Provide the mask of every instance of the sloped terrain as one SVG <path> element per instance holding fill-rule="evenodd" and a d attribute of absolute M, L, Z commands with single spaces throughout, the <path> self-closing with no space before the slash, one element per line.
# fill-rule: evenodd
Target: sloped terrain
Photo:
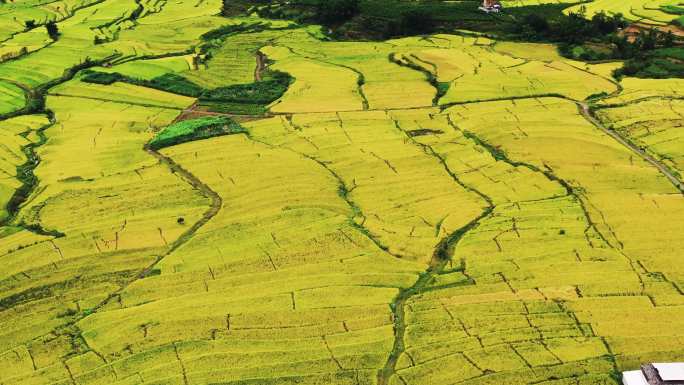
<path fill-rule="evenodd" d="M 618 384 L 618 373 L 646 362 L 684 360 L 684 268 L 680 262 L 684 229 L 681 88 L 676 80 L 611 79 L 614 63 L 590 65 L 558 57 L 552 46 L 497 41 L 485 37 L 443 34 L 375 42 L 328 41 L 319 28 L 251 17 L 220 18 L 221 1 L 116 1 L 44 3 L 26 0 L 0 6 L 0 24 L 9 26 L 3 49 L 41 32 L 45 45 L 31 45 L 0 65 L 0 110 L 0 369 L 0 384 L 365 384 L 391 385 L 447 384 Z M 185 123 L 181 140 L 166 131 L 164 145 L 152 146 L 161 131 Z M 62 36 L 50 42 L 41 23 L 56 20 Z M 11 19 L 21 13 L 40 25 L 28 30 Z"/>

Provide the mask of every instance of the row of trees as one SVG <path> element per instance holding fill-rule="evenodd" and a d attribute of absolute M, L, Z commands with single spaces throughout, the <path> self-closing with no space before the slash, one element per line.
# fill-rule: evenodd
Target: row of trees
<path fill-rule="evenodd" d="M 406 6 L 404 10 L 379 17 L 371 15 L 368 9 L 364 9 L 360 0 L 319 0 L 303 2 L 293 2 L 286 4 L 273 5 L 271 1 L 259 0 L 248 0 L 249 4 L 262 6 L 258 11 L 260 16 L 267 18 L 279 18 L 292 19 L 302 23 L 311 22 L 325 25 L 338 32 L 344 32 L 348 22 L 355 18 L 356 28 L 360 28 L 367 32 L 371 32 L 378 37 L 389 37 L 393 36 L 429 33 L 435 31 L 436 23 L 432 13 L 418 7 Z M 236 3 L 224 4 L 224 14 L 234 7 Z"/>
<path fill-rule="evenodd" d="M 421 8 L 408 8 L 394 17 L 388 17 L 381 20 L 376 18 L 366 19 L 362 21 L 369 30 L 374 30 L 384 37 L 407 35 L 424 34 L 430 33 L 434 31 L 436 27 L 436 21 L 431 13 Z M 328 25 L 339 25 L 349 20 L 362 13 L 361 5 L 359 0 L 319 0 L 316 9 L 316 17 L 319 22 Z"/>
<path fill-rule="evenodd" d="M 317 17 L 323 24 L 338 24 L 347 21 L 360 13 L 361 9 L 359 0 L 319 0 L 316 6 L 316 11 Z"/>
<path fill-rule="evenodd" d="M 583 8 L 579 12 L 561 16 L 555 19 L 550 20 L 535 13 L 528 14 L 520 22 L 513 25 L 513 32 L 526 38 L 534 40 L 552 40 L 572 44 L 580 44 L 586 41 L 613 34 L 628 25 L 628 23 L 621 14 L 613 15 L 607 15 L 602 12 L 596 14 L 590 19 L 586 19 Z"/>
<path fill-rule="evenodd" d="M 675 37 L 670 30 L 666 34 L 655 29 L 648 30 L 650 31 L 640 33 L 633 41 L 630 41 L 627 36 L 621 37 L 614 37 L 612 41 L 615 48 L 614 51 L 616 57 L 621 59 L 632 58 L 638 56 L 646 51 L 653 50 L 657 48 L 669 48 L 675 46 Z"/>

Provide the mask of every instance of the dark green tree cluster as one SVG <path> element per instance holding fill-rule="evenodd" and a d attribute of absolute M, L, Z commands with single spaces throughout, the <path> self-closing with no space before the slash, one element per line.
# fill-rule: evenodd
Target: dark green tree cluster
<path fill-rule="evenodd" d="M 360 11 L 360 0 L 319 0 L 316 6 L 316 14 L 319 21 L 325 24 L 338 24 L 347 21 L 357 15 Z"/>
<path fill-rule="evenodd" d="M 549 19 L 537 14 L 531 13 L 524 16 L 520 22 L 512 25 L 514 33 L 532 40 L 549 40 L 571 44 L 580 44 L 586 41 L 595 39 L 615 33 L 629 24 L 621 14 L 613 15 L 607 15 L 602 12 L 596 14 L 590 19 L 586 19 L 583 11 L 576 13 L 570 13 L 567 15 L 561 15 L 553 19 Z"/>
<path fill-rule="evenodd" d="M 684 49 L 676 47 L 675 36 L 669 31 L 665 33 L 652 29 L 646 32 L 642 32 L 631 41 L 626 37 L 614 38 L 614 58 L 627 59 L 623 67 L 615 71 L 614 76 L 618 78 L 625 76 L 631 76 L 651 78 L 669 78 L 673 77 L 684 78 L 684 64 L 681 59 Z"/>
<path fill-rule="evenodd" d="M 650 31 L 640 33 L 633 41 L 630 41 L 626 35 L 620 38 L 616 37 L 613 40 L 615 48 L 616 57 L 624 59 L 638 56 L 645 51 L 653 50 L 657 48 L 669 48 L 674 46 L 675 42 L 675 38 L 671 31 L 664 33 L 652 28 Z"/>
<path fill-rule="evenodd" d="M 436 21 L 431 13 L 424 9 L 416 8 L 418 9 L 413 9 L 402 12 L 398 23 L 399 29 L 392 34 L 396 35 L 403 35 L 426 34 L 432 33 L 436 27 Z"/>

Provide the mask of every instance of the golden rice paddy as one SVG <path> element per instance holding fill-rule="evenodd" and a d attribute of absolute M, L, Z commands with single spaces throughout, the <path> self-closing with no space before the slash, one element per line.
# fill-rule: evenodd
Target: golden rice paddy
<path fill-rule="evenodd" d="M 683 193 L 662 170 L 680 178 L 684 169 L 681 88 L 675 80 L 610 80 L 613 64 L 588 65 L 559 57 L 553 46 L 495 41 L 489 38 L 445 34 L 376 42 L 324 42 L 318 29 L 279 22 L 223 36 L 210 56 L 199 58 L 202 35 L 224 25 L 268 23 L 255 17 L 228 19 L 217 16 L 221 1 L 179 2 L 144 1 L 137 22 L 127 19 L 136 5 L 117 1 L 60 1 L 64 8 L 27 0 L 3 7 L 59 22 L 63 35 L 55 44 L 33 45 L 20 57 L 0 64 L 0 116 L 17 115 L 0 120 L 0 206 L 0 384 L 317 384 L 382 385 L 619 384 L 617 374 L 646 362 L 680 360 L 684 355 L 684 267 L 680 264 L 684 227 Z M 193 108 L 197 99 L 139 85 L 170 73 L 209 89 L 253 82 L 266 70 L 288 73 L 293 79 L 287 91 L 260 117 L 240 117 L 243 132 L 184 143 L 155 151 L 145 146 L 157 133 Z M 140 83 L 86 84 L 77 72 L 85 67 L 139 79 Z M 43 111 L 21 114 L 27 93 L 46 87 Z M 0 13 L 0 25 L 18 31 L 4 38 L 19 39 L 25 32 Z M 589 96 L 608 95 L 588 106 Z"/>

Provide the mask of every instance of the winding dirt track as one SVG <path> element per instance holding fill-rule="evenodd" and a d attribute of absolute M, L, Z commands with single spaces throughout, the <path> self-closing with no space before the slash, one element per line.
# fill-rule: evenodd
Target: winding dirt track
<path fill-rule="evenodd" d="M 637 146 L 621 136 L 616 132 L 605 127 L 598 119 L 594 117 L 588 104 L 583 102 L 577 102 L 581 115 L 596 127 L 630 150 L 655 167 L 684 195 L 684 183 L 665 166 L 656 159 Z"/>
<path fill-rule="evenodd" d="M 101 302 L 91 309 L 91 313 L 85 314 L 85 313 L 65 325 L 72 326 L 90 315 L 98 312 L 115 299 L 133 283 L 148 276 L 163 259 L 172 253 L 181 246 L 191 240 L 198 230 L 206 224 L 214 217 L 218 214 L 223 206 L 222 198 L 208 186 L 190 172 L 184 169 L 177 163 L 169 157 L 147 147 L 144 150 L 168 167 L 172 173 L 177 175 L 202 194 L 211 200 L 211 204 L 199 220 L 190 227 L 170 245 L 169 249 L 162 254 L 157 256 L 154 261 L 139 272 L 136 276 L 116 290 L 112 292 Z"/>
<path fill-rule="evenodd" d="M 171 244 L 171 248 L 160 258 L 167 256 L 183 244 L 190 240 L 193 235 L 203 226 L 219 213 L 223 206 L 223 202 L 221 197 L 207 185 L 194 175 L 186 170 L 172 159 L 150 148 L 146 148 L 147 152 L 169 168 L 173 174 L 177 174 L 197 191 L 211 200 L 211 204 L 200 220 L 192 225 L 192 226 Z M 147 269 L 150 270 L 160 262 L 158 261 Z"/>
<path fill-rule="evenodd" d="M 255 55 L 257 64 L 255 69 L 254 76 L 256 82 L 260 82 L 262 79 L 262 75 L 266 68 L 266 58 L 264 54 L 259 51 L 257 51 Z"/>

